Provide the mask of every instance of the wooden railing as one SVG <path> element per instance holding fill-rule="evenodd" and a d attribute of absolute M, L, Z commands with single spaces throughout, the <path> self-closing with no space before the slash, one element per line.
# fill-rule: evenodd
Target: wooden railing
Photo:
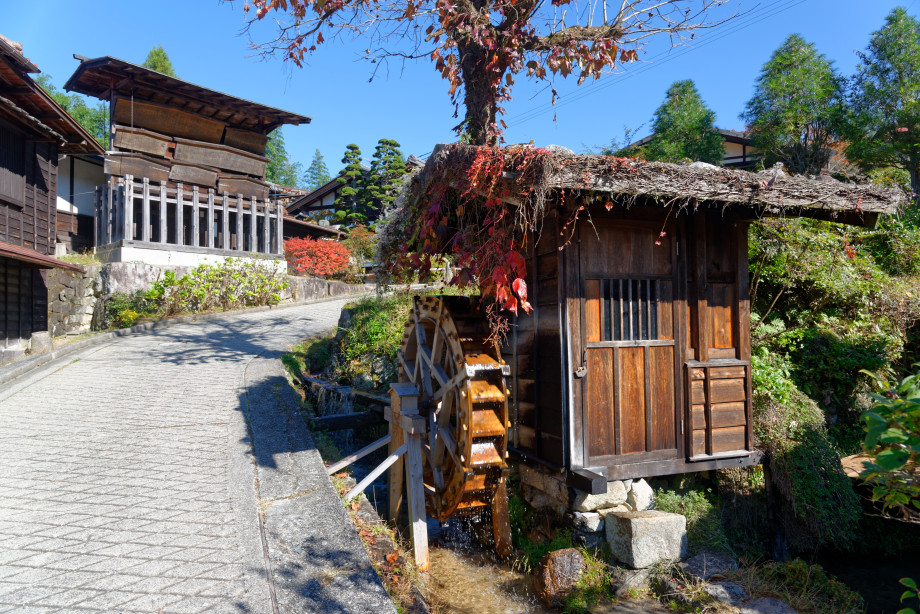
<path fill-rule="evenodd" d="M 168 188 L 166 182 L 152 182 L 145 178 L 138 180 L 128 175 L 123 178 L 111 177 L 108 184 L 96 188 L 96 245 L 101 246 L 121 241 L 175 246 L 177 250 L 197 251 L 203 248 L 218 250 L 275 255 L 283 255 L 283 209 L 280 204 L 227 193 L 217 194 L 213 188 L 203 190 L 196 186 L 188 188 L 180 184 Z"/>

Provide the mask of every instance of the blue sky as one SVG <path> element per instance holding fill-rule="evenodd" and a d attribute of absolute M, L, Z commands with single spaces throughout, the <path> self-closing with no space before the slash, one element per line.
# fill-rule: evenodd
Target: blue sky
<path fill-rule="evenodd" d="M 142 64 L 150 48 L 159 44 L 166 49 L 180 78 L 227 93 L 313 117 L 312 124 L 283 129 L 287 147 L 293 158 L 307 165 L 318 147 L 334 173 L 347 144 L 356 142 L 369 159 L 379 137 L 400 141 L 404 153 L 424 155 L 437 143 L 456 140 L 450 128 L 456 124 L 445 83 L 428 61 L 388 67 L 369 82 L 373 66 L 359 59 L 360 42 L 331 42 L 323 45 L 304 68 L 257 57 L 241 31 L 245 21 L 241 0 L 232 3 L 204 0 L 138 2 L 134 0 L 40 0 L 36 3 L 6 1 L 0 33 L 23 44 L 25 53 L 60 88 L 77 66 L 73 53 L 90 57 L 111 56 Z M 920 0 L 731 0 L 723 10 L 742 11 L 742 16 L 697 36 L 693 47 L 673 50 L 654 45 L 624 72 L 576 87 L 574 78 L 553 83 L 561 98 L 553 108 L 548 89 L 519 80 L 507 109 L 507 141 L 563 145 L 578 151 L 622 137 L 624 125 L 647 135 L 651 117 L 673 80 L 693 78 L 705 102 L 717 113 L 717 124 L 722 128 L 743 129 L 739 117 L 762 65 L 789 34 L 799 33 L 833 61 L 844 76 L 852 73 L 857 61 L 856 51 L 864 49 L 872 32 L 880 28 L 886 15 L 896 6 L 906 6 L 912 14 L 920 13 Z M 256 35 L 270 33 L 264 26 Z"/>

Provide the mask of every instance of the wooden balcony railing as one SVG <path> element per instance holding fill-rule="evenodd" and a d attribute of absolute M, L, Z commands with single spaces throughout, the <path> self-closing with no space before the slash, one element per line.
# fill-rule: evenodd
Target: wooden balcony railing
<path fill-rule="evenodd" d="M 143 244 L 172 245 L 178 251 L 200 251 L 204 249 L 227 252 L 254 253 L 278 256 L 283 255 L 283 209 L 280 204 L 267 200 L 262 201 L 241 195 L 216 194 L 213 188 L 185 187 L 181 184 L 171 188 L 164 182 L 153 183 L 146 178 L 136 179 L 129 175 L 123 178 L 111 177 L 107 184 L 96 189 L 95 207 L 96 219 L 96 247 L 129 240 L 141 248 Z"/>

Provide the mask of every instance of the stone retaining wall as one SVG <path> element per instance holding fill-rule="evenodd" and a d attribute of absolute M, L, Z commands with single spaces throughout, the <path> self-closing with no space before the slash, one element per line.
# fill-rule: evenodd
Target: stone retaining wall
<path fill-rule="evenodd" d="M 49 330 L 53 337 L 83 334 L 101 327 L 103 320 L 104 298 L 116 293 L 129 294 L 150 289 L 154 282 L 161 278 L 166 270 L 172 270 L 178 278 L 190 272 L 193 267 L 181 266 L 159 266 L 140 263 L 109 263 L 104 265 L 84 266 L 85 271 L 80 273 L 59 269 L 50 270 L 48 277 L 49 311 Z M 289 286 L 282 293 L 282 304 L 312 300 L 327 297 L 372 292 L 376 287 L 371 284 L 350 284 L 322 279 L 288 276 Z"/>

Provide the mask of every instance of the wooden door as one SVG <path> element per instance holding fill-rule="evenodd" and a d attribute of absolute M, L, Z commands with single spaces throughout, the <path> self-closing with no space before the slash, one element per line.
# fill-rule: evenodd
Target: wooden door
<path fill-rule="evenodd" d="M 586 228 L 581 234 L 582 274 L 584 303 L 583 352 L 583 440 L 585 465 L 593 467 L 678 458 L 679 406 L 677 395 L 680 384 L 679 349 L 675 342 L 675 291 L 678 287 L 676 238 L 673 223 L 608 220 L 595 220 L 594 228 Z"/>

